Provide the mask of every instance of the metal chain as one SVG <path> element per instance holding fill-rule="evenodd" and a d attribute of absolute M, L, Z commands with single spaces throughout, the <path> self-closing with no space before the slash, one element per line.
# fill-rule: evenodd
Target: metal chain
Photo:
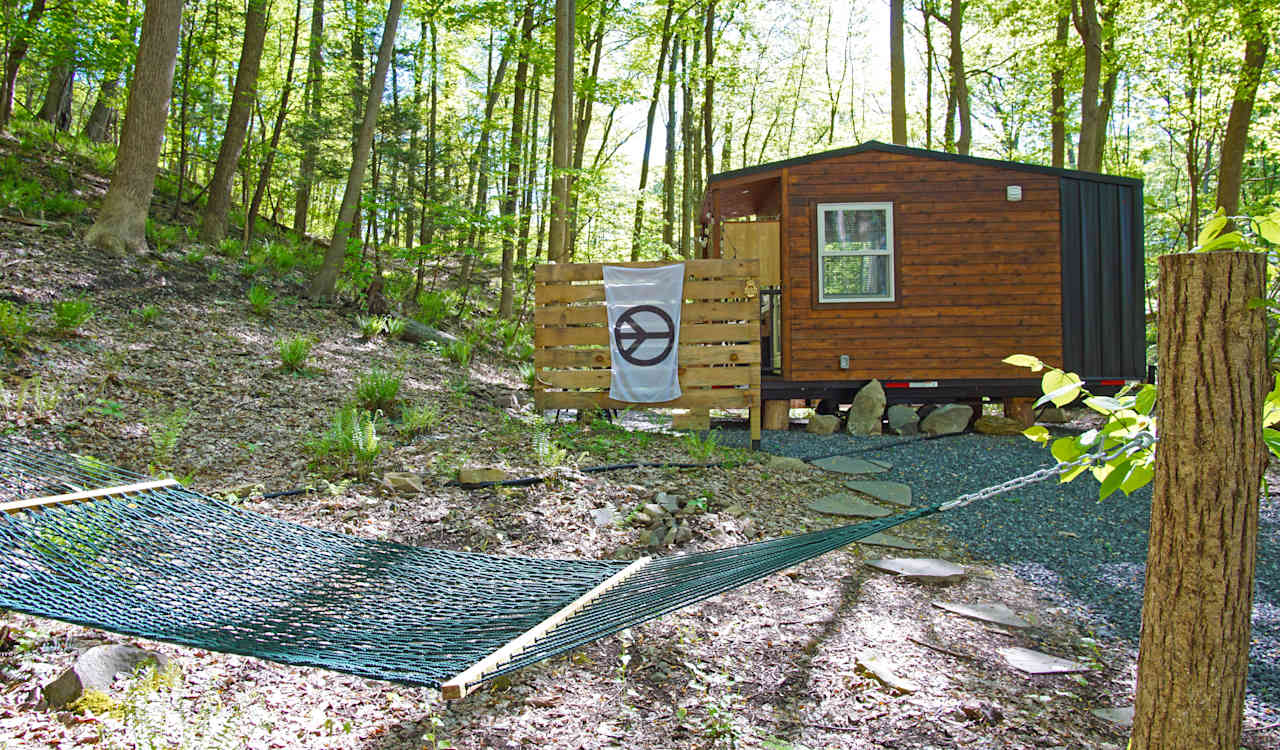
<path fill-rule="evenodd" d="M 1078 468 L 1103 465 L 1120 456 L 1148 448 L 1155 444 L 1156 438 L 1149 433 L 1144 432 L 1107 452 L 1088 453 L 1072 461 L 1060 462 L 1053 466 L 1044 468 L 1023 476 L 961 495 L 938 506 L 939 512 L 965 506 L 973 502 L 986 499 L 1055 477 L 1065 474 Z"/>

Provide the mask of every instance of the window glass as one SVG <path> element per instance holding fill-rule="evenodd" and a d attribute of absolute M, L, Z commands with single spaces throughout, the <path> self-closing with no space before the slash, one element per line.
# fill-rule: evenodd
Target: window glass
<path fill-rule="evenodd" d="M 822 204 L 818 206 L 819 223 L 818 232 L 819 302 L 890 301 L 894 299 L 892 203 L 845 203 L 840 204 Z"/>

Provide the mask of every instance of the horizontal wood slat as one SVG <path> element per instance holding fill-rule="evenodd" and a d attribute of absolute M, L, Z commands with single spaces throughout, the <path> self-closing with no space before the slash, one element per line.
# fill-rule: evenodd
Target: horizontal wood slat
<path fill-rule="evenodd" d="M 679 364 L 691 366 L 745 364 L 759 364 L 761 357 L 759 348 L 745 345 L 709 345 L 681 344 L 678 351 Z M 534 354 L 534 365 L 540 368 L 610 368 L 611 356 L 609 349 L 593 348 L 589 349 L 537 349 Z"/>
<path fill-rule="evenodd" d="M 749 300 L 741 302 L 708 302 L 686 303 L 682 306 L 681 317 L 682 324 L 710 322 L 739 321 L 755 320 L 759 318 L 760 309 L 758 300 Z M 607 308 L 601 304 L 595 306 L 550 306 L 537 308 L 534 313 L 534 325 L 551 327 L 562 326 L 607 325 Z"/>
<path fill-rule="evenodd" d="M 734 386 L 749 382 L 750 377 L 749 368 L 758 371 L 758 367 L 744 366 L 740 367 L 679 367 L 679 381 L 682 388 L 701 386 Z M 607 369 L 585 369 L 583 370 L 539 370 L 536 375 L 537 382 L 548 388 L 574 389 L 581 388 L 609 388 L 611 381 L 611 371 Z"/>
<path fill-rule="evenodd" d="M 544 305 L 601 302 L 605 300 L 604 287 L 602 281 L 598 283 L 584 283 L 580 284 L 560 283 L 538 284 L 535 288 L 535 304 Z M 687 301 L 716 300 L 742 298 L 751 296 L 748 292 L 748 280 L 739 279 L 708 281 L 686 281 L 683 287 L 683 295 Z"/>
<path fill-rule="evenodd" d="M 617 401 L 608 397 L 608 391 L 539 391 L 535 393 L 535 405 L 537 409 L 578 409 L 601 408 L 627 409 L 688 408 L 719 408 L 723 409 L 746 408 L 758 408 L 760 391 L 756 389 L 726 388 L 687 389 L 678 400 L 656 403 L 634 403 Z"/>
<path fill-rule="evenodd" d="M 727 278 L 756 278 L 759 272 L 759 260 L 735 260 L 709 259 L 707 260 L 665 261 L 607 264 L 635 268 L 646 268 L 666 266 L 681 262 L 685 263 L 685 280 Z M 602 281 L 604 263 L 560 263 L 558 264 L 538 264 L 535 269 L 535 281 L 541 283 L 579 281 Z"/>
<path fill-rule="evenodd" d="M 726 343 L 759 341 L 760 332 L 760 321 L 753 321 L 745 323 L 721 323 L 685 324 L 681 326 L 679 335 L 681 343 Z M 555 328 L 534 328 L 534 342 L 536 347 L 584 346 L 609 346 L 609 330 L 603 326 L 593 327 Z"/>

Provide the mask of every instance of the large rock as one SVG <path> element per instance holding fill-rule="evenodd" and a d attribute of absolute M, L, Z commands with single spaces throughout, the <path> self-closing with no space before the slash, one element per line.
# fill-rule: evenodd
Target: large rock
<path fill-rule="evenodd" d="M 965 569 L 947 561 L 931 558 L 885 558 L 864 562 L 868 567 L 899 576 L 907 580 L 924 583 L 947 584 L 958 582 L 965 577 Z"/>
<path fill-rule="evenodd" d="M 1022 629 L 1031 627 L 1030 623 L 1015 613 L 1005 605 L 998 603 L 987 603 L 967 604 L 954 602 L 934 601 L 933 606 L 964 617 L 1007 627 Z"/>
<path fill-rule="evenodd" d="M 806 507 L 810 510 L 829 515 L 869 518 L 877 518 L 890 515 L 891 511 L 868 503 L 848 493 L 835 493 L 810 502 Z"/>
<path fill-rule="evenodd" d="M 846 433 L 856 435 L 877 435 L 882 433 L 881 420 L 885 410 L 886 400 L 883 388 L 878 380 L 873 379 L 856 394 L 849 410 L 846 427 Z"/>
<path fill-rule="evenodd" d="M 889 407 L 886 412 L 886 416 L 890 430 L 899 435 L 913 435 L 919 432 L 919 423 L 920 419 L 915 408 L 905 404 L 896 404 Z"/>
<path fill-rule="evenodd" d="M 1020 421 L 1008 417 L 992 415 L 984 415 L 975 420 L 973 427 L 976 432 L 991 435 L 1021 435 L 1024 428 Z"/>
<path fill-rule="evenodd" d="M 43 687 L 42 691 L 45 702 L 50 708 L 59 708 L 77 700 L 88 688 L 106 693 L 116 676 L 131 673 L 141 665 L 149 662 L 155 665 L 157 670 L 165 670 L 169 660 L 162 654 L 135 647 L 118 644 L 109 644 L 90 648 L 77 659 L 74 665 L 53 681 Z"/>
<path fill-rule="evenodd" d="M 806 428 L 806 432 L 819 435 L 829 435 L 838 430 L 840 423 L 839 416 L 816 414 L 809 418 Z"/>
<path fill-rule="evenodd" d="M 808 471 L 811 465 L 799 458 L 780 456 L 771 456 L 764 465 L 765 470 L 774 472 L 791 471 Z"/>
<path fill-rule="evenodd" d="M 928 414 L 920 424 L 920 431 L 933 435 L 941 435 L 961 433 L 966 429 L 973 414 L 972 406 L 951 403 L 939 406 Z"/>
<path fill-rule="evenodd" d="M 383 484 L 393 491 L 404 494 L 417 494 L 425 491 L 424 476 L 413 472 L 389 472 L 383 475 Z"/>
<path fill-rule="evenodd" d="M 1064 424 L 1070 421 L 1065 411 L 1061 408 L 1054 406 L 1050 406 L 1043 409 L 1039 414 L 1038 421 L 1051 424 Z"/>
<path fill-rule="evenodd" d="M 462 485 L 505 481 L 511 477 L 508 473 L 495 467 L 477 466 L 470 466 L 459 469 L 457 481 Z"/>

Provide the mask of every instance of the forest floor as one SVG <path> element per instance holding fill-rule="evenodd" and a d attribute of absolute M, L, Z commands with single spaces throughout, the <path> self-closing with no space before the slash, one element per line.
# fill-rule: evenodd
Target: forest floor
<path fill-rule="evenodd" d="M 148 733 L 228 731 L 228 747 L 281 748 L 795 748 L 1124 748 L 1127 733 L 1089 710 L 1131 704 L 1136 644 L 1097 637 L 1060 602 L 996 561 L 966 559 L 961 546 L 926 519 L 900 530 L 934 555 L 967 565 L 969 577 L 947 587 L 910 583 L 872 571 L 861 563 L 886 552 L 859 544 L 516 673 L 459 702 L 444 702 L 436 691 L 136 639 L 11 612 L 0 615 L 0 748 L 100 746 L 131 747 Z M 278 293 L 267 316 L 254 314 L 244 296 L 251 282 L 236 259 L 178 252 L 121 261 L 105 257 L 80 243 L 83 225 L 0 219 L 0 298 L 30 305 L 45 330 L 53 301 L 84 295 L 97 313 L 73 335 L 34 335 L 32 349 L 5 372 L 0 410 L 22 436 L 142 472 L 161 463 L 199 492 L 234 493 L 246 509 L 332 531 L 410 544 L 525 556 L 607 558 L 634 556 L 648 531 L 622 522 L 598 527 L 592 511 L 612 505 L 622 516 L 660 491 L 707 501 L 691 519 L 693 538 L 665 553 L 704 550 L 837 524 L 804 508 L 809 500 L 841 489 L 842 476 L 817 471 L 769 472 L 760 456 L 720 450 L 705 440 L 668 431 L 632 432 L 604 423 L 554 429 L 562 454 L 551 468 L 539 461 L 531 397 L 511 360 L 487 350 L 463 369 L 436 348 L 382 338 L 360 339 L 351 309 L 317 306 L 302 299 L 300 274 L 254 279 Z M 423 435 L 383 434 L 388 446 L 367 474 L 340 477 L 318 470 L 304 445 L 325 430 L 360 376 L 375 366 L 403 375 L 403 401 L 437 408 L 440 419 Z M 174 685 L 128 694 L 135 710 L 124 717 L 42 708 L 39 689 L 67 668 L 84 648 L 102 642 L 134 643 L 165 653 L 181 671 Z M 1077 676 L 1030 677 L 1012 669 L 995 653 L 1002 646 L 1027 646 L 1086 661 L 1091 671 Z M 1035 617 L 1035 628 L 1019 633 L 955 617 L 931 606 L 936 599 L 1000 602 Z M 460 467 L 477 464 L 501 467 L 513 476 L 548 475 L 554 480 L 532 487 L 467 490 L 445 485 Z M 701 470 L 641 469 L 586 475 L 576 467 L 622 461 L 700 461 L 724 457 L 727 465 Z M 857 667 L 857 655 L 872 649 L 919 689 L 900 694 Z M 282 372 L 274 342 L 297 334 L 315 341 L 304 375 Z M 379 481 L 394 470 L 427 475 L 426 490 L 405 495 Z M 1280 729 L 1246 719 L 1246 748 L 1280 746 Z M 265 500 L 259 494 L 318 484 L 324 491 Z M 155 437 L 177 433 L 171 454 L 158 454 Z"/>

